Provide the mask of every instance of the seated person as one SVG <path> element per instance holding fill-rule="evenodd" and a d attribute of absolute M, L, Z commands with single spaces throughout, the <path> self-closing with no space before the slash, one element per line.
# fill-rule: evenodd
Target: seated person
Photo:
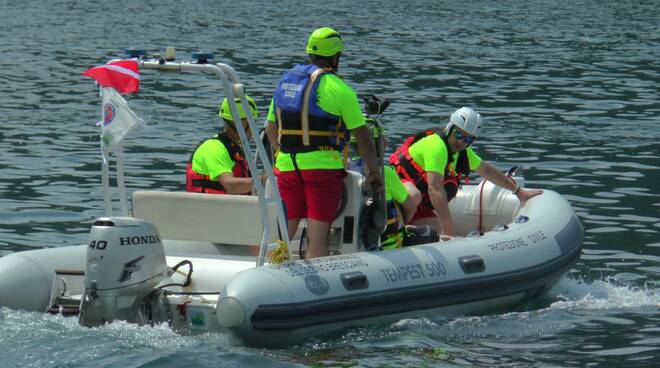
<path fill-rule="evenodd" d="M 198 145 L 191 156 L 186 168 L 186 191 L 217 194 L 250 194 L 252 189 L 252 179 L 236 128 L 235 121 L 230 110 L 227 98 L 226 97 L 221 105 L 218 115 L 224 120 L 224 126 L 217 136 L 206 139 Z M 240 120 L 249 138 L 251 138 L 252 134 L 247 120 L 245 110 L 237 97 L 235 101 L 240 115 Z M 252 116 L 256 118 L 258 114 L 256 103 L 251 97 L 246 96 Z"/>
<path fill-rule="evenodd" d="M 411 229 L 406 228 L 405 223 L 411 220 L 421 200 L 421 193 L 417 192 L 416 195 L 410 195 L 399 178 L 395 170 L 392 166 L 386 165 L 384 167 L 385 195 L 387 216 L 387 225 L 381 237 L 381 248 L 384 250 L 396 249 L 406 245 L 406 239 Z"/>

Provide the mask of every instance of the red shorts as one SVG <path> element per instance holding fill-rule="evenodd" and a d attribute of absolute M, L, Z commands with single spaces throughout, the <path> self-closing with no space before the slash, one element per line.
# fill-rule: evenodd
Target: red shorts
<path fill-rule="evenodd" d="M 419 219 L 432 217 L 430 218 L 438 218 L 438 214 L 437 213 L 434 209 L 423 204 L 420 204 L 417 208 L 417 209 L 413 217 L 410 221 L 409 223 L 412 223 Z"/>
<path fill-rule="evenodd" d="M 437 212 L 433 208 L 426 205 L 422 203 L 422 204 L 419 204 L 415 213 L 409 223 L 410 224 L 419 219 L 432 217 L 433 218 L 437 218 L 438 216 Z M 408 182 L 414 185 L 413 181 L 405 178 L 401 178 L 401 181 L 404 183 Z M 424 195 L 423 193 L 422 198 L 423 203 L 426 198 L 428 201 L 428 194 Z"/>
<path fill-rule="evenodd" d="M 288 219 L 297 219 L 306 218 L 330 223 L 334 220 L 341 200 L 343 188 L 343 180 L 346 175 L 345 170 L 306 170 L 282 172 L 276 171 L 278 189 L 285 204 Z"/>

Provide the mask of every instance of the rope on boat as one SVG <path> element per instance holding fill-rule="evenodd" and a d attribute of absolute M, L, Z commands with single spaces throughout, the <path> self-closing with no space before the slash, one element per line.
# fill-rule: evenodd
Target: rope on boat
<path fill-rule="evenodd" d="M 289 258 L 288 244 L 281 240 L 277 240 L 277 247 L 271 252 L 269 260 L 270 264 L 280 264 L 290 259 Z"/>

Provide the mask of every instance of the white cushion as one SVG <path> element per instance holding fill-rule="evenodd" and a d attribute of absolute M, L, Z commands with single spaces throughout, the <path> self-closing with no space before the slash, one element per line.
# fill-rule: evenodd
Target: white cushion
<path fill-rule="evenodd" d="M 227 244 L 248 245 L 260 245 L 263 228 L 261 217 L 261 213 L 257 196 L 214 194 L 179 192 L 137 191 L 133 193 L 132 202 L 133 216 L 154 223 L 158 228 L 163 239 L 205 241 Z M 277 239 L 277 228 L 276 209 L 274 205 L 269 205 L 268 217 L 271 225 L 270 243 Z"/>

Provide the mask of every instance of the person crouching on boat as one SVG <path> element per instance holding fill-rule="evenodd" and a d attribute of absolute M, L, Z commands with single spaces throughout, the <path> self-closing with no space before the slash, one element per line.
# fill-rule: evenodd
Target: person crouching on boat
<path fill-rule="evenodd" d="M 406 226 L 407 222 L 411 221 L 421 200 L 421 193 L 415 189 L 412 193 L 408 191 L 397 174 L 393 166 L 385 165 L 383 169 L 385 185 L 385 194 L 387 217 L 387 224 L 385 229 L 381 236 L 381 250 L 387 250 L 396 249 L 401 247 L 425 243 L 438 240 L 437 235 L 423 229 L 418 229 L 413 226 Z"/>
<path fill-rule="evenodd" d="M 414 184 L 422 194 L 422 201 L 411 221 L 412 225 L 429 225 L 445 239 L 455 236 L 454 225 L 449 209 L 448 202 L 454 198 L 464 179 L 472 170 L 484 178 L 503 188 L 511 190 L 524 205 L 527 200 L 543 192 L 539 190 L 527 190 L 522 188 L 512 179 L 506 176 L 494 167 L 481 159 L 470 146 L 477 137 L 481 122 L 481 115 L 469 107 L 462 107 L 451 114 L 450 120 L 443 130 L 427 130 L 405 140 L 402 146 L 391 155 L 389 161 L 396 169 L 403 181 Z"/>
<path fill-rule="evenodd" d="M 383 169 L 385 186 L 385 194 L 387 217 L 387 225 L 380 238 L 380 250 L 387 250 L 396 249 L 405 246 L 421 244 L 436 241 L 438 240 L 438 235 L 431 230 L 429 226 L 419 227 L 405 224 L 411 221 L 421 200 L 422 196 L 419 190 L 415 187 L 406 187 L 397 174 L 393 166 L 385 164 Z M 349 170 L 364 174 L 364 163 L 361 156 L 353 154 L 349 163 Z M 367 121 L 367 126 L 369 126 L 373 132 L 374 140 L 378 135 L 377 127 L 372 125 Z M 352 137 L 350 141 L 353 152 L 356 152 L 355 141 Z"/>
<path fill-rule="evenodd" d="M 302 218 L 307 218 L 308 249 L 307 259 L 328 255 L 328 235 L 342 196 L 343 180 L 346 174 L 341 154 L 345 147 L 347 138 L 351 132 L 356 136 L 360 152 L 370 172 L 367 182 L 382 190 L 383 180 L 378 170 L 370 132 L 367 128 L 355 91 L 337 75 L 340 56 L 343 49 L 343 40 L 338 32 L 328 26 L 314 30 L 308 40 L 306 49 L 310 63 L 297 65 L 282 75 L 277 85 L 269 111 L 266 131 L 271 144 L 279 150 L 275 165 L 278 188 L 287 209 L 289 238 L 293 237 Z"/>
<path fill-rule="evenodd" d="M 186 191 L 191 192 L 218 194 L 251 194 L 253 183 L 234 120 L 232 116 L 227 98 L 225 98 L 221 105 L 218 115 L 222 118 L 224 125 L 223 130 L 215 137 L 209 138 L 201 142 L 192 153 L 186 168 Z M 240 119 L 249 139 L 252 135 L 245 112 L 239 98 L 234 99 L 240 115 Z M 258 115 L 257 106 L 252 97 L 246 96 L 251 114 L 255 119 Z"/>

